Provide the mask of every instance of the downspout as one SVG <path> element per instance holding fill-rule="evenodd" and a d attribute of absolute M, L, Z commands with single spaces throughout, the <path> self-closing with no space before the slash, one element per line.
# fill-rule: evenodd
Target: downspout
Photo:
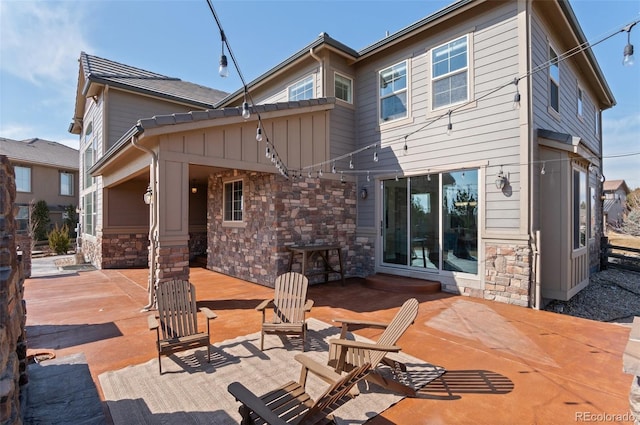
<path fill-rule="evenodd" d="M 132 136 L 132 145 L 137 148 L 147 153 L 151 156 L 150 174 L 151 178 L 150 185 L 152 192 L 152 198 L 150 206 L 149 253 L 149 266 L 148 295 L 148 304 L 143 307 L 142 311 L 148 311 L 155 307 L 155 292 L 156 260 L 157 241 L 158 215 L 157 197 L 158 189 L 157 168 L 158 158 L 156 153 L 152 150 L 138 143 L 137 135 L 141 132 L 139 131 Z"/>
<path fill-rule="evenodd" d="M 310 56 L 316 60 L 319 63 L 320 67 L 321 81 L 322 81 L 321 88 L 321 92 L 319 97 L 324 98 L 326 90 L 325 89 L 326 82 L 325 79 L 325 73 L 324 60 L 318 56 L 314 53 L 314 48 L 312 47 L 309 52 Z"/>
<path fill-rule="evenodd" d="M 541 246 L 540 239 L 541 230 L 535 230 L 535 238 L 533 242 L 533 257 L 534 276 L 535 282 L 533 298 L 534 298 L 533 306 L 532 307 L 537 310 L 541 310 L 541 303 L 540 272 L 540 250 Z"/>

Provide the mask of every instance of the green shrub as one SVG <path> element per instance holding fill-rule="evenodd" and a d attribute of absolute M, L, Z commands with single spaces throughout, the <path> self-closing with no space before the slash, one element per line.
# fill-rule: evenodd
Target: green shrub
<path fill-rule="evenodd" d="M 60 229 L 56 223 L 55 227 L 48 235 L 49 247 L 58 255 L 67 253 L 70 247 L 70 240 L 68 227 L 64 224 Z"/>
<path fill-rule="evenodd" d="M 35 203 L 34 208 L 32 212 L 32 220 L 34 224 L 34 232 L 33 237 L 35 241 L 42 241 L 47 240 L 47 232 L 50 224 L 49 209 L 47 204 L 44 200 L 40 200 Z"/>

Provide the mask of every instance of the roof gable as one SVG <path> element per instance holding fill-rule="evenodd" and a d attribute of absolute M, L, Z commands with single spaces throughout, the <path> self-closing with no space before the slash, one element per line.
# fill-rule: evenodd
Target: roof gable
<path fill-rule="evenodd" d="M 99 93 L 105 85 L 158 98 L 192 106 L 196 109 L 206 109 L 211 108 L 226 96 L 226 92 L 181 80 L 181 79 L 160 74 L 81 52 L 79 61 L 80 65 L 74 120 L 70 128 L 70 132 L 80 134 L 80 128 L 76 123 L 82 120 L 84 113 L 84 100 Z"/>
<path fill-rule="evenodd" d="M 36 138 L 19 141 L 5 138 L 0 138 L 0 153 L 7 156 L 13 162 L 20 162 L 32 164 L 37 164 L 49 167 L 58 167 L 73 170 L 79 170 L 79 155 L 78 150 L 56 142 Z"/>

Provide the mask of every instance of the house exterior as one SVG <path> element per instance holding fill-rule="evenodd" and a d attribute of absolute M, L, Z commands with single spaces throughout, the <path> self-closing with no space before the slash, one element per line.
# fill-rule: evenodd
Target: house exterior
<path fill-rule="evenodd" d="M 16 180 L 16 206 L 18 207 L 17 218 L 18 233 L 28 231 L 30 204 L 44 200 L 49 208 L 50 226 L 49 230 L 64 224 L 64 216 L 70 205 L 73 211 L 78 204 L 78 177 L 79 163 L 78 150 L 56 142 L 36 138 L 25 140 L 14 140 L 6 138 L 0 138 L 0 154 L 7 156 L 14 168 Z"/>
<path fill-rule="evenodd" d="M 604 198 L 603 205 L 603 209 L 605 220 L 605 224 L 617 228 L 621 226 L 628 211 L 628 207 L 626 201 L 627 195 L 631 192 L 624 180 L 612 180 L 603 182 L 603 194 Z"/>
<path fill-rule="evenodd" d="M 73 132 L 84 135 L 88 124 L 100 120 L 101 134 L 93 143 L 81 135 L 82 192 L 85 208 L 85 255 L 100 268 L 149 263 L 151 282 L 188 277 L 190 259 L 205 252 L 209 269 L 270 286 L 277 275 L 287 270 L 291 245 L 340 244 L 346 276 L 368 276 L 380 272 L 440 282 L 446 291 L 539 309 L 544 298 L 568 300 L 588 283 L 589 274 L 597 269 L 602 217 L 600 204 L 602 165 L 601 111 L 616 103 L 590 48 L 566 57 L 562 54 L 587 42 L 568 1 L 503 1 L 461 0 L 357 52 L 325 33 L 250 84 L 234 93 L 196 105 L 185 97 L 171 99 L 185 108 L 162 111 L 155 102 L 146 111 L 125 107 L 140 97 L 158 102 L 160 94 L 127 89 L 128 98 L 111 99 L 120 90 L 103 81 L 94 83 L 82 57 Z M 104 107 L 117 108 L 129 122 L 115 130 L 105 117 Z M 243 103 L 251 98 L 250 115 L 243 117 Z M 82 163 L 89 145 L 97 155 Z"/>

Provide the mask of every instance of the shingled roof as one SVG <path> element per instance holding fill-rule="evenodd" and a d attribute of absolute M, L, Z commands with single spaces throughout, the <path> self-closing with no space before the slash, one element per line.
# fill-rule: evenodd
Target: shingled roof
<path fill-rule="evenodd" d="M 228 94 L 225 92 L 160 74 L 120 63 L 81 52 L 80 63 L 85 79 L 83 92 L 86 96 L 92 83 L 107 85 L 184 103 L 200 106 L 204 108 L 211 108 Z"/>
<path fill-rule="evenodd" d="M 79 170 L 79 151 L 75 149 L 57 142 L 36 138 L 19 141 L 5 138 L 0 138 L 0 154 L 7 156 L 11 161 L 32 164 L 38 164 L 51 167 L 57 167 L 72 170 Z"/>

